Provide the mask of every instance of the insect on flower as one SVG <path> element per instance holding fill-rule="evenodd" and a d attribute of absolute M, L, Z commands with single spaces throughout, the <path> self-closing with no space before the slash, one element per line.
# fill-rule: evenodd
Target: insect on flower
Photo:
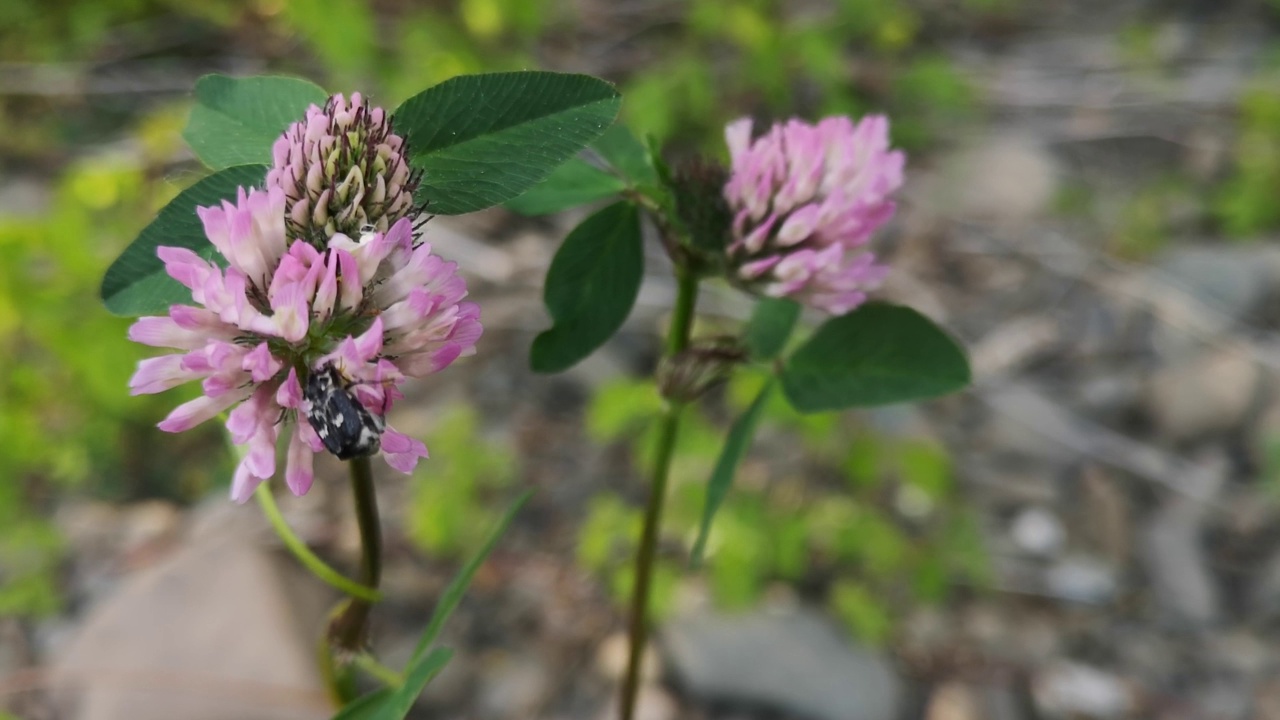
<path fill-rule="evenodd" d="M 382 434 L 385 428 L 384 415 L 371 411 L 363 405 L 351 390 L 355 383 L 347 380 L 333 364 L 325 364 L 309 373 L 304 392 L 304 399 L 307 404 L 306 418 L 328 451 L 343 460 L 376 454 L 380 449 Z"/>
<path fill-rule="evenodd" d="M 191 304 L 172 305 L 167 316 L 142 317 L 129 330 L 131 340 L 178 351 L 142 361 L 129 386 L 134 394 L 158 393 L 190 381 L 199 381 L 204 394 L 177 407 L 158 427 L 168 432 L 183 432 L 226 411 L 232 442 L 248 448 L 231 482 L 231 499 L 246 503 L 261 482 L 276 475 L 279 440 L 287 437 L 283 480 L 295 495 L 305 494 L 314 482 L 313 456 L 326 450 L 343 460 L 380 453 L 390 467 L 407 474 L 428 454 L 425 444 L 386 425 L 384 415 L 403 394 L 398 387 L 408 379 L 428 376 L 473 353 L 482 331 L 477 304 L 463 301 L 468 291 L 455 263 L 444 261 L 421 238 L 413 196 L 417 176 L 408 166 L 404 139 L 393 134 L 386 112 L 336 95 L 323 109 L 313 107 L 276 142 L 265 188 L 242 188 L 216 205 L 195 209 L 209 241 L 222 260 L 214 262 L 192 248 L 160 246 L 156 251 L 168 274 L 191 291 Z"/>

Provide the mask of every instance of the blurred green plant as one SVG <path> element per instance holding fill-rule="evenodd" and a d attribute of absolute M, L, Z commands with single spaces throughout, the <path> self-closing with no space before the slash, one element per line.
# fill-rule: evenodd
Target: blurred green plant
<path fill-rule="evenodd" d="M 962 74 L 925 42 L 934 21 L 913 0 L 828 0 L 800 9 L 779 0 L 694 0 L 655 14 L 639 39 L 657 61 L 641 63 L 638 71 L 623 66 L 615 75 L 628 99 L 623 116 L 640 136 L 705 149 L 718 147 L 725 121 L 744 114 L 817 116 L 885 111 L 895 114 L 895 144 L 913 150 L 928 146 L 976 114 L 978 102 Z M 207 52 L 232 35 L 280 71 L 304 73 L 341 92 L 361 88 L 389 107 L 421 88 L 460 74 L 558 65 L 565 48 L 580 44 L 586 20 L 567 4 L 541 0 L 452 0 L 427 6 L 374 4 L 368 0 L 225 0 L 195 4 L 179 0 L 55 0 L 56 10 L 40 0 L 13 0 L 0 6 L 0 61 L 54 63 L 97 58 L 105 61 L 139 59 L 164 64 L 168 55 Z M 79 114 L 32 113 L 26 103 L 2 101 L 0 115 L 8 129 L 0 148 L 31 153 L 86 132 Z M 979 19 L 1008 15 L 1022 5 L 1021 0 L 964 0 L 962 12 Z M 155 39 L 162 23 L 192 40 L 180 54 Z M 56 93 L 38 102 L 47 109 L 73 101 Z M 109 113 L 96 112 L 92 123 L 119 130 Z M 131 104 L 117 112 L 127 121 L 137 109 Z M 310 52 L 282 54 L 279 49 L 300 46 Z M 104 128 L 88 128 L 90 138 Z"/>
<path fill-rule="evenodd" d="M 1233 237 L 1244 238 L 1280 227 L 1280 203 L 1276 202 L 1277 190 L 1280 185 L 1280 94 L 1275 81 L 1280 75 L 1280 70 L 1272 69 L 1262 73 L 1254 82 L 1253 87 L 1242 94 L 1239 105 L 1239 130 L 1233 150 L 1234 172 L 1222 185 L 1216 196 L 1213 209 L 1225 232 Z"/>
<path fill-rule="evenodd" d="M 978 107 L 972 88 L 948 60 L 915 47 L 925 19 L 912 4 L 898 0 L 839 0 L 798 12 L 784 3 L 767 0 L 695 0 L 666 40 L 671 49 L 665 61 L 648 67 L 623 83 L 625 121 L 643 136 L 709 148 L 718 147 L 724 122 L 737 114 L 758 113 L 781 117 L 791 114 L 810 116 L 886 111 L 894 115 L 894 143 L 913 151 L 936 141 L 940 134 L 973 117 Z M 986 4 L 1012 5 L 997 0 Z"/>
<path fill-rule="evenodd" d="M 149 166 L 172 152 L 182 114 L 166 107 L 142 119 L 134 129 L 139 154 L 100 156 L 73 162 L 55 182 L 45 206 L 0 210 L 0 312 L 0 408 L 0 432 L 6 439 L 0 458 L 0 504 L 0 615 L 43 614 L 58 609 L 56 570 L 63 545 L 51 523 L 42 519 L 39 511 L 48 508 L 61 493 L 86 492 L 117 497 L 155 496 L 188 497 L 208 489 L 221 468 L 171 462 L 202 440 L 202 435 L 156 448 L 154 422 L 163 416 L 171 399 L 130 398 L 124 388 L 145 348 L 123 341 L 129 322 L 108 315 L 94 300 L 100 275 L 143 219 L 175 193 L 175 187 L 150 177 Z M 171 474 L 174 467 L 188 468 L 179 477 Z"/>
<path fill-rule="evenodd" d="M 766 405 L 757 436 L 761 451 L 741 465 L 737 482 L 718 513 L 707 543 L 705 573 L 713 600 L 723 608 L 744 608 L 756 603 L 770 583 L 787 583 L 806 593 L 815 592 L 858 638 L 870 643 L 886 642 L 911 606 L 943 602 L 956 583 L 984 586 L 990 579 L 981 537 L 956 488 L 949 455 L 931 440 L 880 433 L 845 413 L 799 414 L 777 392 Z M 686 415 L 666 508 L 666 542 L 692 547 L 702 515 L 706 481 L 718 451 L 718 434 L 707 406 Z M 624 602 L 632 569 L 628 563 L 640 533 L 641 513 L 613 492 L 603 492 L 592 499 L 579 534 L 578 559 L 582 566 L 603 576 L 619 603 Z M 659 401 L 651 383 L 624 379 L 604 384 L 593 399 L 585 417 L 589 434 L 598 442 L 621 442 L 631 448 L 637 472 L 643 468 Z M 659 617 L 674 609 L 674 595 L 680 568 L 676 559 L 661 560 L 653 614 Z M 729 410 L 740 411 L 758 394 L 763 378 L 740 372 L 728 385 L 723 397 Z"/>
<path fill-rule="evenodd" d="M 443 412 L 436 432 L 430 434 L 432 462 L 417 472 L 417 477 L 409 484 L 412 495 L 404 513 L 409 538 L 432 557 L 457 559 L 476 548 L 498 515 L 492 504 L 501 489 L 509 486 L 514 478 L 515 461 L 507 444 L 484 438 L 480 432 L 478 417 L 473 409 L 463 405 L 454 405 Z"/>
<path fill-rule="evenodd" d="M 1121 209 L 1119 216 L 1112 226 L 1110 248 L 1117 256 L 1129 259 L 1145 259 L 1164 248 L 1180 229 L 1202 215 L 1202 209 L 1188 183 L 1177 178 L 1168 178 L 1139 189 L 1130 196 Z"/>

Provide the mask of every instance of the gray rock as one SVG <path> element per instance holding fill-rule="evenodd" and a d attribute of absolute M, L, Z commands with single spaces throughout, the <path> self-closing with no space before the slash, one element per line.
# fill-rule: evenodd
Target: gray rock
<path fill-rule="evenodd" d="M 1192 688 L 1187 691 L 1188 696 L 1194 697 L 1198 712 L 1197 717 L 1212 718 L 1216 720 L 1242 720 L 1253 717 L 1252 685 L 1241 678 L 1217 678 L 1201 686 Z"/>
<path fill-rule="evenodd" d="M 1186 150 L 1182 144 L 1160 137 L 1149 135 L 1135 134 L 1131 135 L 1106 135 L 1091 137 L 1063 139 L 1052 144 L 1052 151 L 1061 158 L 1064 165 L 1083 179 L 1095 182 L 1119 181 L 1126 184 L 1143 182 L 1175 172 L 1184 162 Z"/>
<path fill-rule="evenodd" d="M 299 720 L 327 718 L 332 712 L 314 660 L 314 644 L 331 592 L 288 560 L 277 556 L 253 540 L 261 535 L 205 530 L 161 562 L 124 579 L 116 592 L 89 612 L 77 636 L 70 640 L 53 664 L 54 692 L 63 708 L 61 717 L 83 720 Z M 252 508 L 236 507 L 239 515 L 257 512 Z"/>
<path fill-rule="evenodd" d="M 1047 556 L 1056 555 L 1064 546 L 1066 539 L 1066 531 L 1060 519 L 1051 510 L 1041 507 L 1028 507 L 1017 513 L 1010 526 L 1011 538 L 1021 551 L 1032 555 Z"/>
<path fill-rule="evenodd" d="M 1021 223 L 1041 214 L 1053 199 L 1058 186 L 1059 173 L 1054 159 L 1035 138 L 1000 135 L 960 152 L 945 163 L 942 186 L 950 189 L 956 196 L 939 198 L 943 207 L 953 207 L 960 216 L 999 222 Z"/>
<path fill-rule="evenodd" d="M 476 704 L 480 717 L 517 720 L 536 716 L 539 708 L 549 697 L 554 681 L 553 670 L 547 663 L 532 655 L 494 651 L 480 661 L 481 675 Z"/>
<path fill-rule="evenodd" d="M 1254 581 L 1249 593 L 1250 611 L 1252 616 L 1259 620 L 1270 621 L 1280 616 L 1280 552 L 1276 552 L 1268 559 L 1255 574 Z"/>
<path fill-rule="evenodd" d="M 1133 710 L 1135 704 L 1132 692 L 1120 678 L 1102 669 L 1073 662 L 1061 662 L 1040 670 L 1033 681 L 1033 692 L 1036 705 L 1039 711 L 1049 717 L 1115 718 L 1125 716 Z"/>
<path fill-rule="evenodd" d="M 644 684 L 639 688 L 636 699 L 634 711 L 634 720 L 675 720 L 679 715 L 679 709 L 675 700 L 658 686 L 650 684 Z M 619 709 L 619 696 L 614 696 L 609 699 L 608 703 L 598 716 L 599 720 L 615 720 L 620 716 Z"/>
<path fill-rule="evenodd" d="M 1220 618 L 1221 604 L 1217 582 L 1210 572 L 1203 541 L 1203 529 L 1208 503 L 1185 496 L 1170 497 L 1146 524 L 1141 533 L 1140 555 L 1149 576 L 1155 602 L 1177 623 L 1203 626 L 1214 623 Z M 1219 457 L 1206 463 L 1217 472 L 1206 472 L 1200 480 L 1207 484 L 1204 497 L 1215 497 L 1228 472 L 1226 457 Z"/>
<path fill-rule="evenodd" d="M 1230 344 L 1220 346 L 1161 370 L 1153 376 L 1147 389 L 1147 407 L 1154 423 L 1162 435 L 1174 442 L 1192 440 L 1229 431 L 1240 426 L 1259 397 L 1263 377 L 1261 369 L 1247 347 L 1239 344 Z"/>
<path fill-rule="evenodd" d="M 1195 299 L 1229 319 L 1238 322 L 1260 310 L 1280 277 L 1280 251 L 1273 246 L 1256 245 L 1229 247 L 1182 247 L 1171 251 L 1159 258 L 1149 273 L 1154 281 L 1168 283 L 1188 293 Z"/>
<path fill-rule="evenodd" d="M 1118 588 L 1118 583 L 1114 569 L 1106 563 L 1087 556 L 1069 556 L 1053 564 L 1045 573 L 1045 583 L 1048 590 L 1054 596 L 1071 601 L 1090 604 L 1104 604 L 1111 601 L 1115 596 Z"/>
<path fill-rule="evenodd" d="M 923 720 L 1020 720 L 1025 717 L 1020 701 L 1012 688 L 1000 686 L 976 686 L 957 681 L 950 681 L 935 688 L 930 696 Z"/>
<path fill-rule="evenodd" d="M 675 680 L 694 697 L 705 700 L 755 705 L 814 720 L 892 720 L 900 715 L 903 691 L 902 683 L 886 659 L 878 653 L 848 644 L 842 630 L 818 613 L 804 609 L 782 613 L 757 612 L 739 615 L 700 613 L 670 622 L 662 632 L 662 647 Z"/>
<path fill-rule="evenodd" d="M 27 218 L 40 218 L 46 215 L 51 202 L 51 192 L 47 184 L 33 179 L 13 179 L 0 185 L 0 215 Z"/>

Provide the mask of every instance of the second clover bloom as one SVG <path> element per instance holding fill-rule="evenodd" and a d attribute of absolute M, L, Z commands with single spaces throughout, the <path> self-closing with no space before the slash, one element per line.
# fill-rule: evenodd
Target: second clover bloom
<path fill-rule="evenodd" d="M 774 125 L 764 134 L 753 139 L 751 119 L 741 119 L 726 126 L 726 139 L 731 157 L 731 173 L 723 193 L 732 214 L 732 236 L 727 252 L 735 281 L 767 296 L 787 297 L 836 315 L 847 313 L 865 301 L 867 292 L 879 286 L 888 271 L 866 247 L 873 233 L 893 216 L 895 205 L 889 196 L 903 184 L 904 153 L 889 149 L 888 120 L 883 116 L 866 116 L 855 125 L 848 117 L 831 117 L 812 125 L 795 119 Z"/>
<path fill-rule="evenodd" d="M 172 306 L 167 316 L 140 318 L 129 330 L 131 340 L 179 352 L 142 361 L 129 384 L 134 394 L 158 392 L 199 379 L 204 394 L 176 408 L 159 426 L 167 432 L 182 432 L 230 409 L 226 425 L 235 443 L 248 446 L 232 482 L 232 499 L 244 503 L 262 481 L 275 475 L 277 442 L 287 437 L 285 481 L 294 494 L 304 494 L 313 482 L 313 455 L 324 450 L 324 442 L 306 419 L 313 403 L 304 390 L 315 373 L 338 378 L 344 391 L 372 417 L 380 419 L 402 395 L 398 386 L 407 377 L 420 377 L 442 369 L 460 356 L 472 354 L 481 332 L 478 306 L 462 300 L 468 292 L 454 265 L 433 254 L 428 244 L 415 244 L 411 220 L 403 217 L 385 231 L 353 237 L 337 232 L 319 249 L 307 240 L 289 240 L 285 219 L 286 194 L 279 186 L 264 190 L 240 190 L 236 202 L 198 209 L 207 237 L 227 262 L 225 270 L 185 248 L 157 248 L 169 275 L 191 290 L 193 304 Z M 381 428 L 373 446 L 395 469 L 408 473 L 427 452 L 423 444 L 388 427 Z"/>

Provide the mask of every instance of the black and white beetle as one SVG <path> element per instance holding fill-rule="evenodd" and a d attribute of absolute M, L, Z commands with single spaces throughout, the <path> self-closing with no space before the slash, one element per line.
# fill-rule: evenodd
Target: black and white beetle
<path fill-rule="evenodd" d="M 347 381 L 331 363 L 311 370 L 307 379 L 304 396 L 309 405 L 306 413 L 308 421 L 328 450 L 342 460 L 371 455 L 379 451 L 382 433 L 385 427 L 384 415 L 372 412 L 359 402 L 350 389 L 354 383 Z"/>

